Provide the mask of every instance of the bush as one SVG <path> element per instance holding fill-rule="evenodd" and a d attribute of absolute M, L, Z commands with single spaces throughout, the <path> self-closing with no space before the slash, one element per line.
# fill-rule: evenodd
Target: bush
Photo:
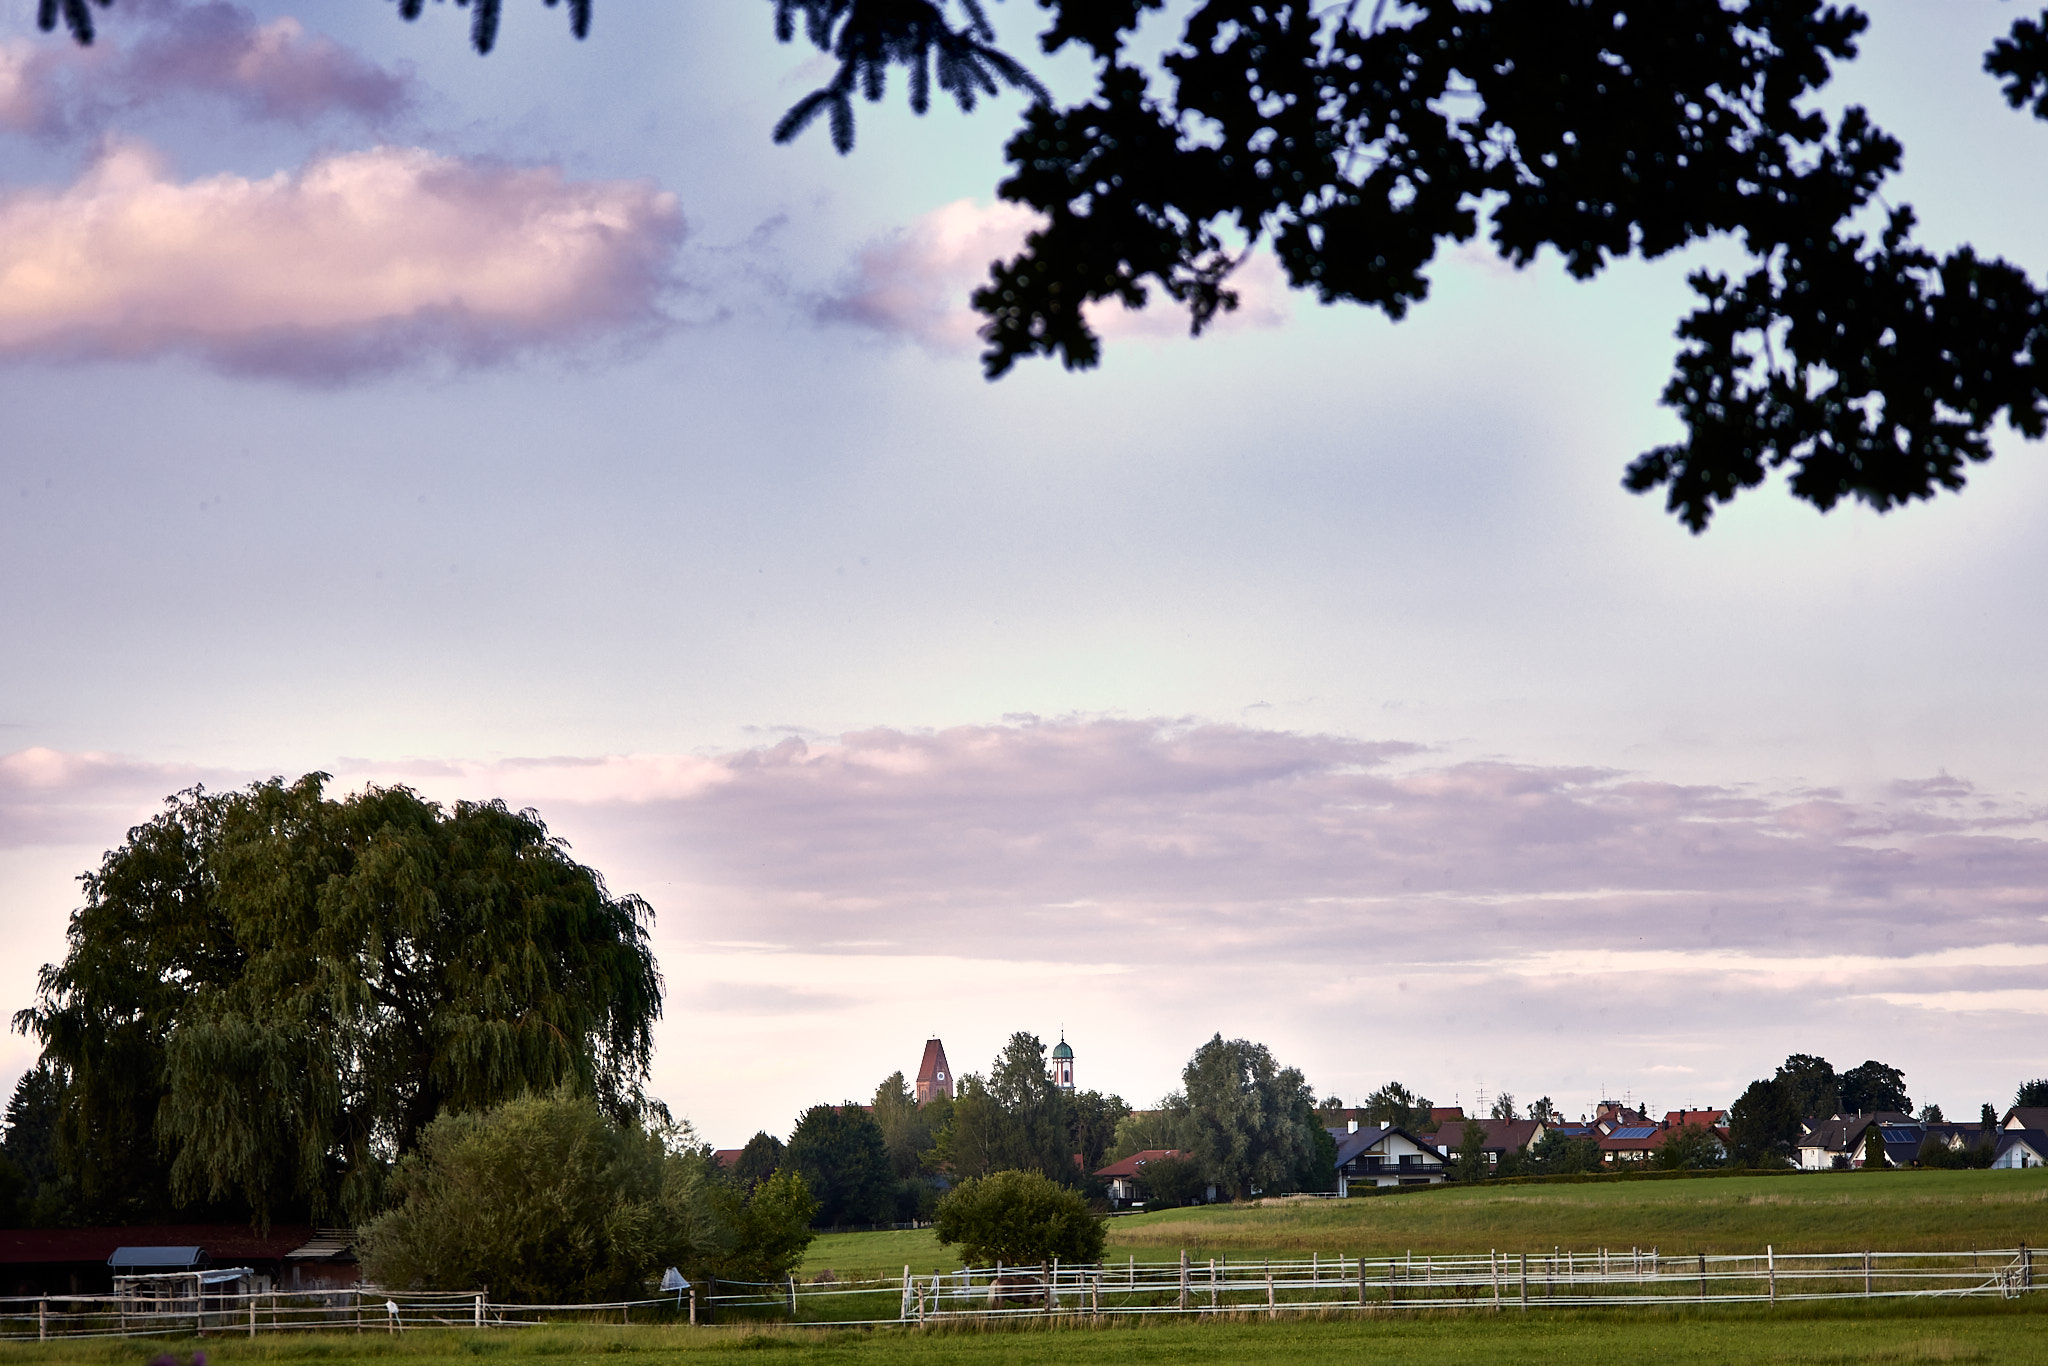
<path fill-rule="evenodd" d="M 941 1244 L 960 1244 L 962 1259 L 971 1265 L 1028 1265 L 1057 1260 L 1069 1263 L 1099 1262 L 1106 1236 L 1102 1222 L 1091 1213 L 1083 1196 L 1036 1172 L 1004 1171 L 962 1182 L 937 1203 L 935 1225 Z"/>
<path fill-rule="evenodd" d="M 660 1136 L 610 1118 L 589 1098 L 561 1092 L 517 1099 L 488 1111 L 442 1115 L 424 1130 L 416 1150 L 399 1161 L 390 1184 L 398 1205 L 363 1229 L 359 1245 L 366 1277 L 391 1289 L 487 1289 L 501 1301 L 537 1303 L 593 1302 L 641 1296 L 660 1269 L 676 1265 L 692 1276 L 766 1281 L 788 1274 L 803 1257 L 816 1204 L 795 1172 L 777 1172 L 749 1190 L 713 1175 L 708 1149 L 671 1150 Z"/>
<path fill-rule="evenodd" d="M 560 1094 L 523 1097 L 488 1111 L 440 1116 L 423 1131 L 418 1148 L 399 1162 L 391 1179 L 397 1206 L 365 1227 L 360 1245 L 365 1274 L 378 1284 L 403 1289 L 472 1289 L 485 1287 L 505 1301 L 550 1302 L 607 1300 L 639 1294 L 651 1273 L 685 1260 L 713 1239 L 703 1217 L 700 1174 L 680 1169 L 653 1134 L 611 1121 L 590 1099 Z"/>
<path fill-rule="evenodd" d="M 1724 1159 L 1718 1138 L 1707 1127 L 1699 1125 L 1681 1125 L 1670 1130 L 1654 1151 L 1654 1160 L 1660 1168 L 1670 1170 L 1715 1168 L 1721 1166 Z"/>

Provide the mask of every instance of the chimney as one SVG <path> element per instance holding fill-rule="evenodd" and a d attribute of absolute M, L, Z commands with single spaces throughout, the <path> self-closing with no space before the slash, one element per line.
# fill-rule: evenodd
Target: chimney
<path fill-rule="evenodd" d="M 1347 1121 L 1347 1133 L 1356 1133 L 1358 1129 L 1358 1122 L 1355 1117 Z"/>

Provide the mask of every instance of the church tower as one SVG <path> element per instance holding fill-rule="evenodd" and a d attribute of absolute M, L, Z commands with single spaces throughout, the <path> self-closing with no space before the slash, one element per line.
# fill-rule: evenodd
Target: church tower
<path fill-rule="evenodd" d="M 1074 1092 L 1074 1052 L 1065 1040 L 1063 1029 L 1059 1041 L 1051 1053 L 1051 1064 L 1050 1079 L 1057 1088 L 1070 1094 Z"/>
<path fill-rule="evenodd" d="M 915 1096 L 918 1104 L 925 1104 L 941 1095 L 951 1098 L 953 1094 L 953 1077 L 941 1041 L 935 1037 L 927 1041 L 915 1083 Z"/>

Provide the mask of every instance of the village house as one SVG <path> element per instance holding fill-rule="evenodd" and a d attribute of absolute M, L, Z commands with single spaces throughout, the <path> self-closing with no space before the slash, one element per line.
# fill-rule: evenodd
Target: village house
<path fill-rule="evenodd" d="M 1992 1167 L 1996 1169 L 2022 1169 L 2048 1166 L 2048 1130 L 2032 1128 L 2005 1128 L 1998 1131 Z"/>
<path fill-rule="evenodd" d="M 1444 1156 L 1427 1137 L 1419 1137 L 1399 1127 L 1373 1127 L 1344 1131 L 1330 1129 L 1337 1146 L 1337 1197 L 1348 1197 L 1352 1184 L 1363 1184 L 1380 1187 L 1440 1184 L 1446 1179 Z"/>
<path fill-rule="evenodd" d="M 1180 1160 L 1186 1155 L 1176 1149 L 1152 1149 L 1139 1152 L 1097 1170 L 1093 1175 L 1108 1182 L 1107 1196 L 1112 1209 L 1143 1205 L 1150 1199 L 1145 1180 L 1145 1168 L 1152 1163 L 1164 1160 Z"/>

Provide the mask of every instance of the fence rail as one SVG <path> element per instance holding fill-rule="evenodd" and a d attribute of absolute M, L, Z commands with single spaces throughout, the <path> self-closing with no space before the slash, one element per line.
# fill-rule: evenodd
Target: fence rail
<path fill-rule="evenodd" d="M 1865 1299 L 2016 1297 L 2036 1290 L 2032 1248 L 1940 1253 L 1874 1251 L 1782 1254 L 1768 1247 L 1755 1254 L 1672 1255 L 1641 1248 L 1364 1258 L 1315 1256 L 1290 1260 L 1210 1259 L 1069 1266 L 1005 1266 L 886 1278 L 757 1284 L 723 1282 L 682 1294 L 594 1304 L 516 1304 L 491 1300 L 485 1292 L 415 1294 L 362 1286 L 336 1290 L 202 1295 L 171 1304 L 118 1295 L 60 1295 L 0 1299 L 0 1339 L 249 1334 L 310 1330 L 395 1333 L 431 1327 L 508 1328 L 575 1322 L 647 1323 L 770 1317 L 799 1324 L 838 1325 L 1061 1317 L 1336 1315 L 1431 1310 L 1519 1312 L 1575 1308 L 1640 1308 Z"/>

